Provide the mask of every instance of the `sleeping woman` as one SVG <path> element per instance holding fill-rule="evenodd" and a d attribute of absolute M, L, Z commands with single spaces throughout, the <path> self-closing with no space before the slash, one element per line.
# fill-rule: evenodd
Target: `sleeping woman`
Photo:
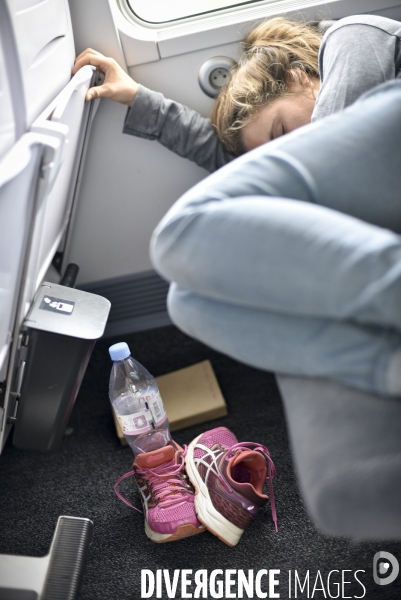
<path fill-rule="evenodd" d="M 89 49 L 77 58 L 75 69 L 91 63 L 105 73 L 104 85 L 88 91 L 88 97 L 108 97 L 130 106 L 124 126 L 124 132 L 157 141 L 214 173 L 193 188 L 174 204 L 153 233 L 150 253 L 156 270 L 171 283 L 167 306 L 173 321 L 188 334 L 237 359 L 257 367 L 281 373 L 332 378 L 363 390 L 393 395 L 401 395 L 401 208 L 399 185 L 401 124 L 401 23 L 380 17 L 361 15 L 340 20 L 321 37 L 314 28 L 279 18 L 264 22 L 245 38 L 243 55 L 217 99 L 210 120 L 202 118 L 198 113 L 137 84 L 111 60 Z"/>

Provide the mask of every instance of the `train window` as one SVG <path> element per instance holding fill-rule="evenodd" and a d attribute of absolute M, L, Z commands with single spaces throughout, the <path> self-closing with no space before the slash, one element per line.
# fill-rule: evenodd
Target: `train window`
<path fill-rule="evenodd" d="M 166 0 L 147 0 L 147 3 L 140 0 L 127 0 L 127 4 L 136 17 L 141 20 L 153 25 L 161 24 L 176 21 L 190 17 L 198 16 L 237 6 L 253 4 L 257 2 L 267 1 L 265 0 L 193 0 L 190 2 L 187 0 L 171 0 L 167 3 Z"/>

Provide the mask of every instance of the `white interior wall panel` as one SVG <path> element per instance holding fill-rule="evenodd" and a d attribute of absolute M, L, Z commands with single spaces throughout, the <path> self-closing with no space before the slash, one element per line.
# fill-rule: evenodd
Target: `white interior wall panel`
<path fill-rule="evenodd" d="M 109 0 L 69 0 L 70 11 L 74 35 L 76 54 L 78 55 L 88 47 L 97 50 L 105 55 L 113 58 L 125 69 L 125 61 L 116 27 L 112 17 Z"/>
<path fill-rule="evenodd" d="M 151 232 L 173 202 L 189 188 L 205 176 L 205 171 L 190 162 L 175 155 L 157 143 L 132 137 L 121 133 L 126 107 L 106 100 L 102 102 L 96 115 L 88 148 L 79 201 L 77 206 L 69 254 L 64 263 L 75 262 L 81 265 L 77 283 L 85 283 L 145 271 L 151 268 L 148 251 Z"/>
<path fill-rule="evenodd" d="M 172 98 L 198 111 L 204 116 L 209 116 L 213 103 L 213 99 L 209 98 L 201 89 L 198 82 L 198 72 L 203 63 L 213 56 L 228 56 L 237 61 L 240 53 L 240 47 L 238 43 L 221 45 L 186 54 L 179 55 L 164 59 L 160 61 L 136 66 L 129 69 L 129 74 L 140 83 L 147 87 L 161 92 L 167 97 Z"/>
<path fill-rule="evenodd" d="M 92 128 L 72 237 L 71 248 L 67 261 L 77 262 L 80 266 L 79 284 L 145 271 L 152 268 L 149 256 L 149 242 L 152 231 L 173 202 L 187 190 L 207 175 L 206 171 L 188 160 L 175 155 L 155 141 L 149 141 L 121 134 L 127 107 L 108 100 L 102 100 Z M 221 54 L 236 58 L 239 48 L 237 44 L 231 44 L 138 66 L 130 69 L 130 74 L 145 86 L 160 91 L 165 95 L 193 107 L 205 116 L 209 115 L 213 102 L 200 89 L 197 78 L 198 71 L 202 63 L 209 58 Z"/>
<path fill-rule="evenodd" d="M 393 7 L 377 11 L 372 11 L 372 14 L 377 14 L 382 16 L 388 18 L 401 21 L 401 6 L 399 5 Z"/>

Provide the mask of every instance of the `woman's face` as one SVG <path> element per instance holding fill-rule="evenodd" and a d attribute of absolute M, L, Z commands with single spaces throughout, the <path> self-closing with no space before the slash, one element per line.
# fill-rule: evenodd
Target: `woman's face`
<path fill-rule="evenodd" d="M 314 107 L 317 94 L 321 83 L 317 79 L 312 85 L 306 87 L 298 83 L 292 82 L 288 87 L 291 95 L 280 97 L 267 105 L 261 107 L 256 114 L 251 117 L 242 129 L 242 142 L 247 152 L 263 144 L 279 137 L 311 122 L 311 118 Z"/>

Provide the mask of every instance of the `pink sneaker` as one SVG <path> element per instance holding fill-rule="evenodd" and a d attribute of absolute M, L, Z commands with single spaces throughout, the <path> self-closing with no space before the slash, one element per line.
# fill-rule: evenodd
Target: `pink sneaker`
<path fill-rule="evenodd" d="M 140 493 L 145 519 L 145 533 L 153 541 L 159 543 L 174 541 L 203 532 L 205 528 L 197 518 L 194 505 L 194 490 L 185 472 L 184 459 L 187 451 L 174 442 L 175 446 L 169 445 L 156 450 L 138 455 L 133 464 L 133 470 L 121 476 L 115 484 L 114 489 L 119 498 L 132 508 L 141 512 L 125 499 L 118 490 L 119 483 L 125 478 L 134 475 Z"/>
<path fill-rule="evenodd" d="M 236 546 L 244 530 L 269 499 L 263 492 L 264 481 L 268 480 L 273 521 L 277 532 L 277 521 L 272 482 L 275 475 L 275 468 L 267 448 L 259 444 L 247 442 L 239 443 L 234 434 L 225 427 L 220 427 L 204 433 L 193 440 L 190 444 L 185 458 L 187 473 L 196 490 L 195 507 L 199 519 L 209 531 L 230 546 Z"/>

